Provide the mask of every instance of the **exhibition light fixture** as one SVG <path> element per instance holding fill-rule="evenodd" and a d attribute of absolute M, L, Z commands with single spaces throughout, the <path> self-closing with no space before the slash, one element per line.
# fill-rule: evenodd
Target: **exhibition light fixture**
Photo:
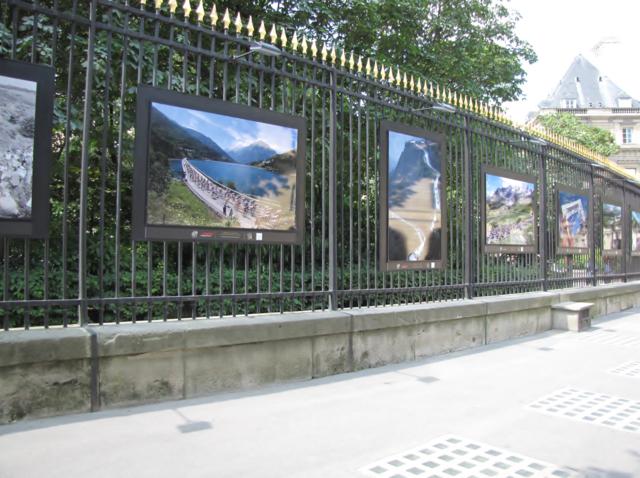
<path fill-rule="evenodd" d="M 431 106 L 415 109 L 413 109 L 412 112 L 416 112 L 428 110 L 432 110 L 449 113 L 454 113 L 458 110 L 455 107 L 445 103 L 439 102 L 435 102 Z"/>
<path fill-rule="evenodd" d="M 250 43 L 249 51 L 242 54 L 232 57 L 234 61 L 238 59 L 246 56 L 250 54 L 255 53 L 261 54 L 265 56 L 277 57 L 282 54 L 282 50 L 275 45 L 260 41 L 254 41 Z"/>

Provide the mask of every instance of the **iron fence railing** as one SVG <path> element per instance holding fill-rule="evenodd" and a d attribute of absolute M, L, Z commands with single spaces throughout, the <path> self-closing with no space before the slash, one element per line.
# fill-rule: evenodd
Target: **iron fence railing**
<path fill-rule="evenodd" d="M 199 22 L 191 22 L 142 2 L 136 6 L 117 0 L 7 0 L 0 5 L 0 57 L 50 65 L 56 70 L 56 82 L 50 236 L 45 241 L 2 237 L 0 257 L 0 315 L 3 329 L 165 320 L 421 303 L 623 281 L 640 276 L 640 259 L 627 250 L 621 257 L 602 254 L 602 198 L 616 197 L 626 208 L 640 207 L 640 189 L 617 172 L 605 168 L 563 143 L 535 144 L 531 135 L 474 103 L 453 98 L 458 107 L 454 113 L 430 108 L 441 93 L 403 81 L 372 76 L 366 67 L 324 51 L 319 59 L 313 42 L 311 57 L 284 50 L 278 58 L 253 53 L 235 61 L 234 56 L 247 51 L 250 39 L 225 27 L 217 29 Z M 304 242 L 299 245 L 263 245 L 222 243 L 133 241 L 131 237 L 132 182 L 136 87 L 143 84 L 301 116 L 307 119 Z M 377 253 L 380 241 L 378 192 L 380 147 L 378 125 L 383 118 L 441 133 L 447 138 L 447 260 L 444 269 L 382 272 Z M 539 245 L 537 252 L 518 254 L 483 254 L 481 242 L 481 169 L 489 165 L 535 176 L 540 198 L 538 219 Z M 591 248 L 587 254 L 558 255 L 555 198 L 560 185 L 592 191 Z"/>

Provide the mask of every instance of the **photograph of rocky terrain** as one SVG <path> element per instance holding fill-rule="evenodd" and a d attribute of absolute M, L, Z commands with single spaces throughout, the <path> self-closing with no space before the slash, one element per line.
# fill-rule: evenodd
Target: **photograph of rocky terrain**
<path fill-rule="evenodd" d="M 32 177 L 36 103 L 36 91 L 37 83 L 0 75 L 0 138 L 0 219 L 27 219 L 31 217 L 32 201 Z"/>
<path fill-rule="evenodd" d="M 421 137 L 412 136 L 389 130 L 388 173 L 388 261 L 421 261 L 442 259 L 441 246 L 441 162 L 439 144 Z"/>
<path fill-rule="evenodd" d="M 487 173 L 485 186 L 486 202 L 486 245 L 506 245 L 527 246 L 535 244 L 535 220 L 533 204 L 534 183 L 527 182 Z"/>

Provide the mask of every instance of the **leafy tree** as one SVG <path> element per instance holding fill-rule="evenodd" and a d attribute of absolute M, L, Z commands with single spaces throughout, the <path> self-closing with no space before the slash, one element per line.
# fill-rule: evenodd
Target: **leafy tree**
<path fill-rule="evenodd" d="M 556 114 L 541 115 L 535 120 L 548 129 L 570 139 L 572 139 L 594 151 L 605 156 L 609 156 L 618 152 L 619 147 L 615 142 L 614 136 L 608 131 L 601 128 L 587 125 L 583 123 L 574 115 L 567 113 L 554 113 Z"/>
<path fill-rule="evenodd" d="M 498 103 L 517 99 L 522 93 L 521 87 L 525 79 L 524 63 L 532 63 L 538 60 L 530 45 L 518 37 L 514 30 L 520 15 L 508 8 L 502 0 L 284 0 L 280 1 L 260 0 L 253 2 L 229 0 L 216 2 L 220 12 L 228 7 L 232 12 L 239 11 L 256 19 L 264 19 L 267 24 L 273 23 L 300 32 L 312 33 L 320 39 L 353 50 L 355 54 L 374 58 L 388 66 L 400 66 L 404 71 L 422 76 L 484 100 Z"/>

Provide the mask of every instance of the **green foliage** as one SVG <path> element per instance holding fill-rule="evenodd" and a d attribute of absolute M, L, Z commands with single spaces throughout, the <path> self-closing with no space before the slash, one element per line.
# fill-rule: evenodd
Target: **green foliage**
<path fill-rule="evenodd" d="M 530 45 L 515 34 L 515 26 L 520 16 L 500 0 L 284 0 L 275 2 L 264 0 L 253 2 L 228 0 L 215 2 L 221 12 L 226 6 L 232 11 L 239 11 L 256 19 L 264 19 L 267 24 L 275 23 L 297 31 L 306 31 L 332 44 L 343 45 L 357 55 L 374 58 L 388 66 L 401 66 L 403 71 L 419 75 L 487 101 L 500 102 L 518 99 L 522 92 L 521 87 L 525 80 L 524 63 L 532 63 L 538 60 Z"/>
<path fill-rule="evenodd" d="M 615 142 L 615 138 L 610 132 L 600 128 L 584 124 L 574 115 L 567 113 L 554 113 L 556 114 L 542 115 L 537 118 L 538 122 L 548 129 L 567 138 L 572 139 L 594 151 L 605 156 L 609 156 L 618 152 L 619 147 Z"/>

